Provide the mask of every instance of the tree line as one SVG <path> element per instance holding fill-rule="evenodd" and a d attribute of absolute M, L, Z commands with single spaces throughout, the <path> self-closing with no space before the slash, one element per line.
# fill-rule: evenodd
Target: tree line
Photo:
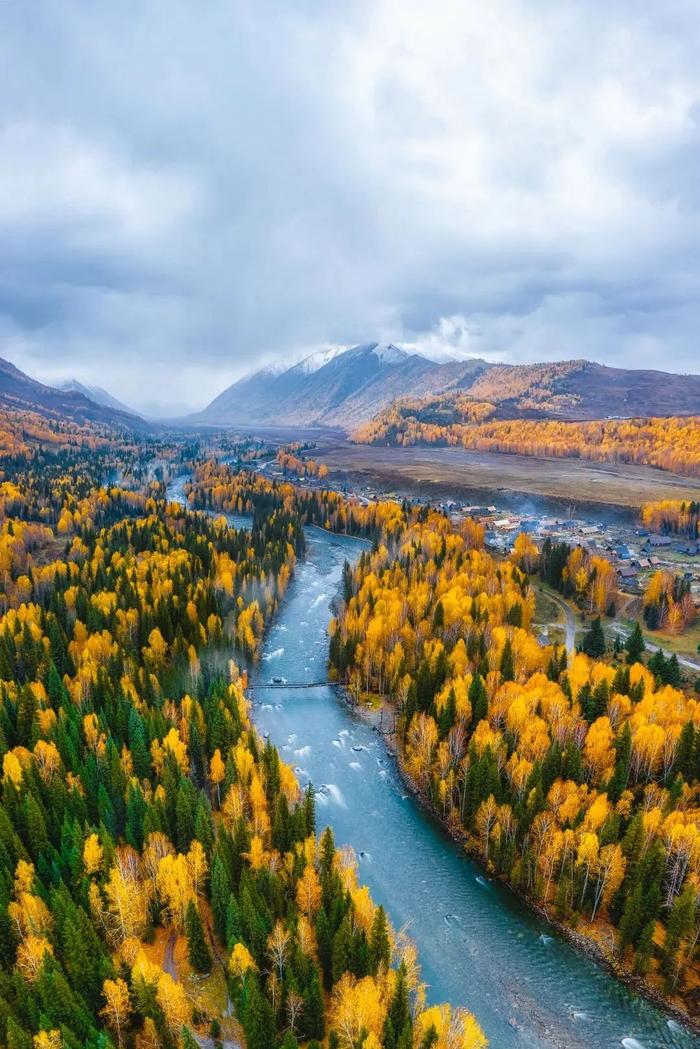
<path fill-rule="evenodd" d="M 302 525 L 306 517 L 341 526 L 349 511 L 329 496 L 294 505 L 287 488 L 201 463 L 190 501 L 222 509 L 241 506 L 254 515 L 249 529 L 231 529 L 226 520 L 166 503 L 159 481 L 138 492 L 103 486 L 101 469 L 84 457 L 79 476 L 56 474 L 48 485 L 32 467 L 16 471 L 3 503 L 3 612 L 0 618 L 0 1041 L 10 1049 L 193 1048 L 198 1037 L 230 1034 L 226 1005 L 229 995 L 249 1049 L 309 1047 L 335 1049 L 479 1049 L 486 1043 L 475 1019 L 463 1011 L 427 1007 L 414 947 L 390 923 L 358 880 L 354 859 L 326 832 L 317 840 L 313 789 L 302 791 L 292 771 L 255 731 L 245 693 L 246 662 L 253 659 L 305 544 Z M 226 477 L 224 493 L 207 481 Z M 388 527 L 394 512 L 376 511 Z"/>
<path fill-rule="evenodd" d="M 376 693 L 396 709 L 396 735 L 402 769 L 444 821 L 492 869 L 555 916 L 604 943 L 615 941 L 615 961 L 692 1004 L 700 929 L 700 708 L 666 659 L 662 668 L 655 655 L 647 667 L 638 630 L 613 656 L 591 641 L 590 651 L 568 658 L 563 648 L 539 643 L 532 629 L 534 598 L 522 550 L 506 561 L 497 561 L 482 549 L 475 533 L 453 525 L 444 515 L 406 510 L 400 531 L 382 537 L 344 576 L 344 600 L 331 629 L 330 665 L 355 697 Z M 590 588 L 590 563 L 569 564 L 571 553 L 551 546 L 543 562 L 546 576 L 575 590 Z"/>

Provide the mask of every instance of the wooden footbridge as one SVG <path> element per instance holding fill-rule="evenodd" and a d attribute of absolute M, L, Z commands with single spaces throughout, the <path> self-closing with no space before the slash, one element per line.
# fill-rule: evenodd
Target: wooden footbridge
<path fill-rule="evenodd" d="M 273 689 L 305 689 L 323 687 L 335 687 L 340 686 L 341 682 L 324 679 L 323 680 L 307 681 L 300 682 L 296 681 L 273 681 L 262 683 L 249 684 L 246 691 L 251 691 Z"/>

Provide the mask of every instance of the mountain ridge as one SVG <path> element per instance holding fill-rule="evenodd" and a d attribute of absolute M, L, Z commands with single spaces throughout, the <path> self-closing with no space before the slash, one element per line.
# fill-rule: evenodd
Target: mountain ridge
<path fill-rule="evenodd" d="M 521 365 L 494 363 L 477 358 L 439 361 L 389 343 L 383 346 L 376 342 L 316 353 L 285 369 L 264 369 L 248 375 L 225 389 L 202 411 L 188 418 L 188 422 L 218 425 L 264 425 L 338 427 L 349 431 L 370 420 L 396 400 L 455 394 L 496 404 L 499 418 L 538 417 L 577 421 L 619 417 L 689 415 L 700 414 L 700 375 L 681 375 L 646 369 L 621 369 L 581 359 Z"/>
<path fill-rule="evenodd" d="M 69 420 L 82 425 L 88 423 L 108 426 L 123 430 L 144 430 L 150 427 L 140 416 L 104 405 L 74 389 L 67 390 L 45 384 L 32 378 L 6 359 L 0 357 L 0 409 L 36 412 L 48 419 L 63 421 Z"/>
<path fill-rule="evenodd" d="M 114 396 L 102 387 L 82 383 L 75 377 L 59 384 L 56 388 L 62 391 L 79 393 L 99 405 L 142 418 L 141 414 Z"/>

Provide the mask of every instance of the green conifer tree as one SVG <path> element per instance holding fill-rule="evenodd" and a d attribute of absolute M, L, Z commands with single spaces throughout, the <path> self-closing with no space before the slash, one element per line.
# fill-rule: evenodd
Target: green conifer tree
<path fill-rule="evenodd" d="M 190 901 L 187 908 L 185 919 L 185 928 L 187 937 L 189 962 L 194 970 L 200 973 L 207 973 L 211 971 L 212 960 L 211 953 L 207 944 L 203 926 L 196 903 Z"/>

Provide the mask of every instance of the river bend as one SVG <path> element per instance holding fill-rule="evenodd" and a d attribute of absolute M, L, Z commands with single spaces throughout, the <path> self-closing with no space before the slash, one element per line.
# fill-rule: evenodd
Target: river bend
<path fill-rule="evenodd" d="M 317 791 L 317 826 L 331 825 L 339 845 L 352 845 L 358 858 L 360 879 L 368 885 L 375 901 L 383 904 L 396 928 L 407 927 L 418 948 L 430 1003 L 446 1001 L 472 1010 L 495 1049 L 609 1049 L 621 1045 L 628 1049 L 700 1046 L 700 1041 L 643 999 L 639 998 L 555 933 L 504 886 L 485 877 L 482 871 L 423 811 L 404 786 L 380 736 L 329 687 L 305 689 L 264 688 L 274 677 L 292 681 L 315 681 L 326 677 L 327 627 L 345 559 L 354 560 L 362 548 L 361 541 L 308 528 L 306 561 L 300 561 L 281 607 L 267 635 L 260 666 L 253 672 L 255 724 L 274 742 L 303 785 L 311 780 Z M 182 489 L 173 484 L 168 496 L 178 499 Z"/>

